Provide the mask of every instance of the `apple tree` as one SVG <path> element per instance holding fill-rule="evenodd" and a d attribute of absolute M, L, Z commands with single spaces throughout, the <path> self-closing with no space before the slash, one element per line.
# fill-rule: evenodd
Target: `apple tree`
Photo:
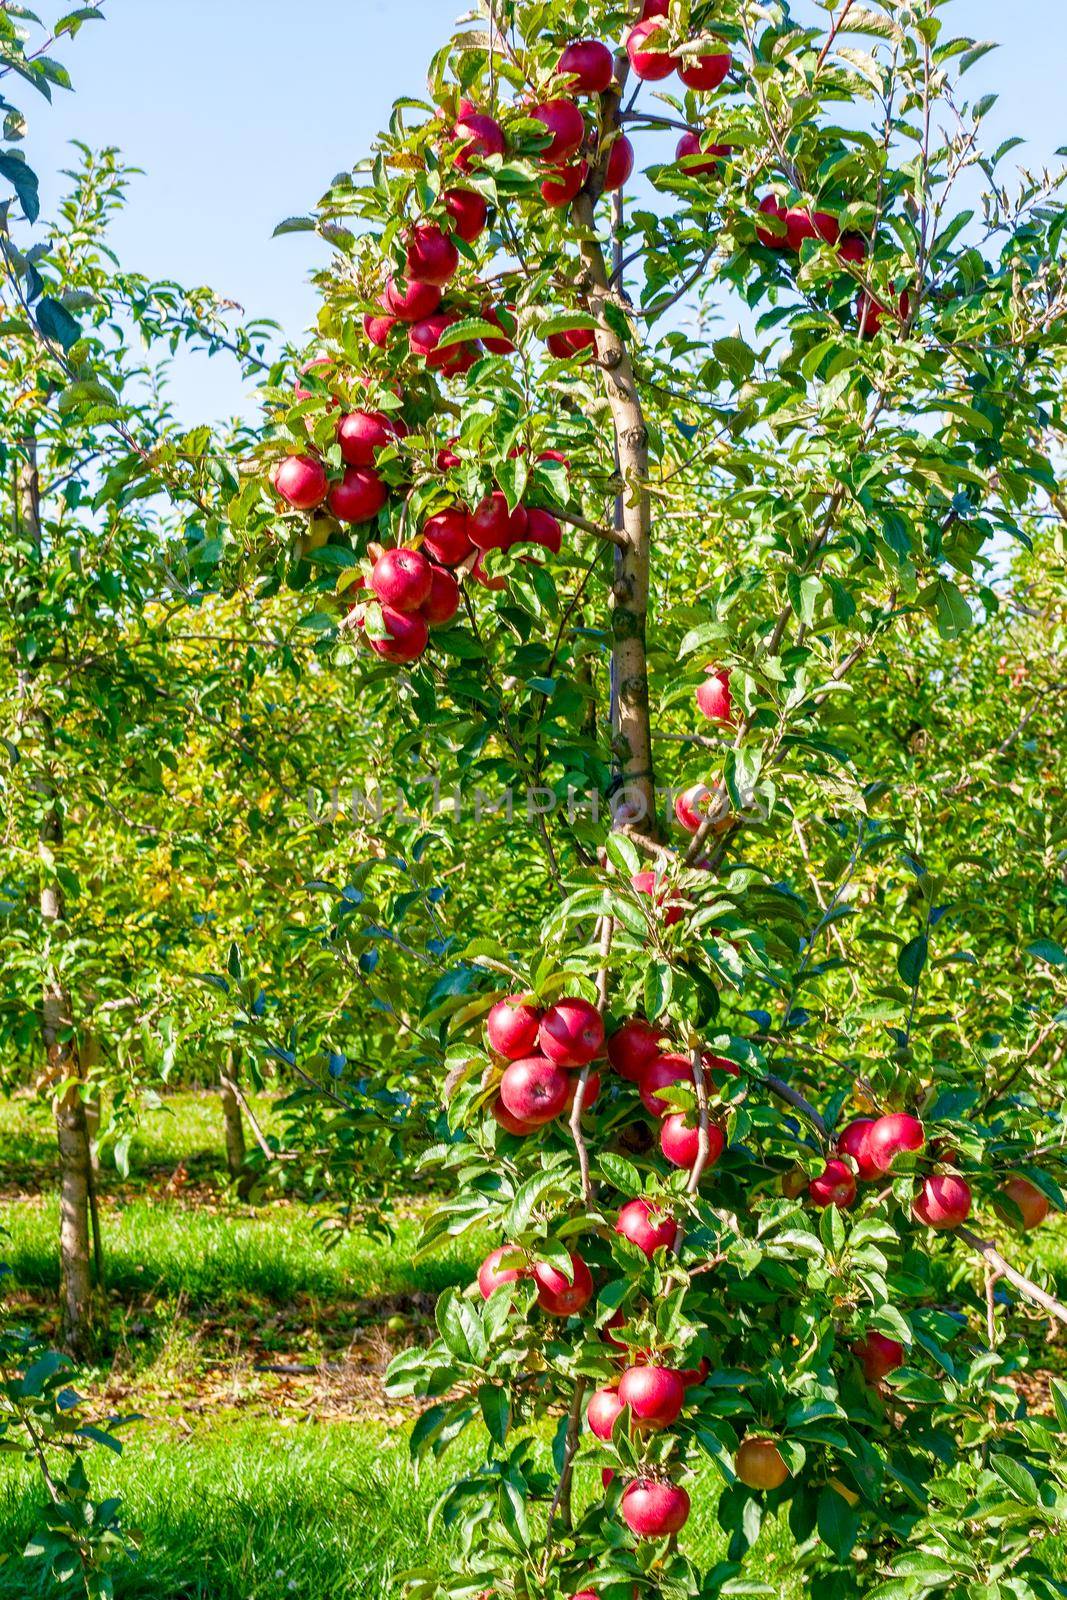
<path fill-rule="evenodd" d="M 472 1423 L 485 1425 L 485 1462 L 453 1483 L 437 1511 L 462 1550 L 454 1573 L 411 1573 L 413 1595 L 597 1596 L 762 1594 L 763 1524 L 784 1521 L 800 1581 L 829 1595 L 1062 1594 L 1047 1548 L 1067 1505 L 1067 1392 L 1030 1415 L 1013 1380 L 1035 1359 L 1048 1321 L 1067 1322 L 1025 1240 L 1062 1203 L 1063 1139 L 1033 1075 L 1063 1025 L 1061 904 L 1047 878 L 1036 885 L 1024 940 L 1015 939 L 1012 875 L 996 882 L 998 917 L 984 917 L 956 849 L 971 774 L 892 772 L 884 749 L 891 718 L 934 693 L 972 632 L 995 624 L 1004 551 L 1029 546 L 1051 500 L 1066 302 L 1059 180 L 1005 169 L 1011 145 L 986 148 L 987 95 L 968 98 L 987 47 L 952 32 L 948 4 L 918 0 L 818 9 L 750 0 L 487 0 L 431 61 L 427 97 L 401 100 L 372 157 L 335 181 L 313 217 L 288 219 L 332 244 L 314 344 L 291 390 L 272 390 L 270 445 L 231 506 L 230 551 L 266 595 L 295 577 L 305 625 L 378 711 L 402 793 L 430 777 L 463 847 L 446 936 L 416 946 L 360 910 L 326 940 L 343 974 L 370 940 L 380 1004 L 406 1019 L 391 1045 L 436 1075 L 441 1111 L 423 1170 L 444 1190 L 425 1243 L 480 1225 L 496 1242 L 470 1290 L 440 1297 L 435 1343 L 396 1358 L 391 1388 L 424 1400 L 412 1447 L 440 1454 Z M 382 825 L 375 861 L 452 862 L 441 808 L 428 825 Z M 1012 973 L 1012 1005 L 986 990 L 971 930 Z M 446 876 L 426 868 L 391 906 L 403 918 Z"/>

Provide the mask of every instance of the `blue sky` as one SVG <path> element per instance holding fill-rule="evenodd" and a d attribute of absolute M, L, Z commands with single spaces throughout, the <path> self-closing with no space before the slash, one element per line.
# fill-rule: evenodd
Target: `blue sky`
<path fill-rule="evenodd" d="M 117 144 L 131 164 L 144 169 L 114 238 L 123 263 L 147 274 L 212 285 L 256 315 L 273 316 L 295 337 L 311 320 L 315 303 L 306 276 L 327 248 L 305 234 L 270 238 L 278 220 L 309 209 L 334 175 L 365 153 L 397 95 L 423 91 L 425 66 L 458 15 L 458 0 L 256 0 L 182 0 L 179 17 L 168 0 L 110 0 L 108 22 L 89 25 L 64 52 L 77 93 L 58 96 L 52 109 L 33 105 L 28 153 L 42 180 L 46 208 L 61 191 L 57 172 L 70 160 L 66 142 L 76 137 L 94 146 Z M 1064 19 L 1062 0 L 955 0 L 944 15 L 953 32 L 1003 42 L 970 76 L 969 92 L 999 91 L 1002 100 L 990 121 L 990 138 L 1020 133 L 1029 143 L 1018 157 L 1038 166 L 1067 138 L 1063 117 Z M 188 419 L 226 415 L 241 406 L 242 385 L 220 362 L 182 362 L 174 377 L 174 394 Z"/>

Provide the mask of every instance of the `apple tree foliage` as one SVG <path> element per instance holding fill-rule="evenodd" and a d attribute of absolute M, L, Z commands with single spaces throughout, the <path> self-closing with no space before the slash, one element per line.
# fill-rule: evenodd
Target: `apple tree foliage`
<path fill-rule="evenodd" d="M 1049 1544 L 1067 1512 L 1067 1390 L 1032 1414 L 1018 1384 L 1063 1310 L 1025 1241 L 1010 1178 L 1062 1208 L 1063 1146 L 1055 1089 L 1065 1002 L 1057 699 L 1062 693 L 1062 540 L 1051 537 L 1066 303 L 1059 180 L 1010 168 L 985 139 L 987 47 L 956 33 L 967 6 L 908 0 L 824 9 L 740 0 L 648 6 L 667 67 L 623 46 L 643 7 L 592 0 L 484 3 L 431 61 L 427 93 L 400 101 L 371 158 L 335 180 L 314 217 L 289 219 L 333 244 L 315 338 L 296 391 L 275 389 L 270 458 L 301 457 L 316 515 L 287 510 L 259 470 L 231 506 L 230 554 L 270 597 L 285 579 L 304 597 L 302 623 L 350 674 L 386 736 L 393 791 L 414 802 L 428 781 L 440 808 L 430 821 L 386 820 L 346 878 L 323 878 L 319 950 L 342 985 L 365 985 L 428 1098 L 444 1097 L 424 1174 L 440 1190 L 425 1247 L 475 1226 L 505 1251 L 501 1286 L 441 1296 L 435 1343 L 396 1358 L 391 1389 L 424 1400 L 412 1447 L 439 1455 L 472 1423 L 486 1428 L 486 1459 L 445 1494 L 437 1515 L 460 1539 L 456 1571 L 410 1574 L 413 1595 L 764 1595 L 762 1527 L 785 1521 L 800 1582 L 830 1596 L 1061 1595 Z M 575 1073 L 577 1109 L 534 1132 L 510 1133 L 492 1115 L 506 1063 L 484 1045 L 485 1013 L 508 993 L 542 1008 L 569 994 L 598 1006 L 610 1031 L 640 1015 L 693 1065 L 662 1097 L 700 1130 L 690 1170 L 670 1167 L 636 1086 L 607 1069 L 589 1106 L 590 1066 Z M 432 516 L 482 507 L 492 494 L 560 521 L 559 553 L 517 542 L 465 560 L 460 611 L 401 667 L 374 586 L 382 548 L 418 549 Z M 673 1425 L 644 1430 L 628 1406 L 605 1440 L 588 1428 L 588 1396 L 619 1381 L 620 1362 L 697 1372 Z M 925 1142 L 871 1182 L 842 1159 L 842 1204 L 820 1204 L 819 1180 L 849 1119 L 897 1112 L 921 1118 Z M 459 240 L 433 326 L 393 320 L 418 275 L 412 229 L 454 227 L 457 187 L 487 202 L 489 227 Z M 374 458 L 381 509 L 351 511 L 338 417 L 368 404 L 394 423 Z M 688 1486 L 696 1509 L 681 1537 L 636 1539 L 622 1512 L 632 1482 Z M 917 1186 L 960 1178 L 972 1197 L 970 1224 L 935 1233 L 911 1211 Z M 641 1196 L 672 1218 L 673 1243 L 646 1254 L 615 1228 L 620 1207 Z M 586 95 L 558 71 L 567 44 L 595 38 L 614 52 L 609 81 Z M 574 1255 L 589 1267 L 595 1291 L 577 1317 L 549 1316 L 534 1271 L 579 1281 Z M 730 714 L 704 722 L 693 701 L 709 665 L 730 673 Z M 672 799 L 700 782 L 718 802 L 694 834 L 677 830 Z M 877 1337 L 901 1347 L 899 1365 L 873 1377 L 855 1351 Z M 772 1442 L 775 1486 L 752 1487 L 744 1444 Z M 582 107 L 581 146 L 555 162 L 572 113 L 534 114 L 561 99 Z M 733 57 L 720 87 L 699 88 L 705 57 Z M 511 790 L 515 811 L 474 809 L 474 796 Z M 617 180 L 623 139 L 633 142 L 639 175 Z M 702 1051 L 732 1062 L 739 1076 L 707 1071 Z M 714 1521 L 722 1557 L 705 1559 Z"/>

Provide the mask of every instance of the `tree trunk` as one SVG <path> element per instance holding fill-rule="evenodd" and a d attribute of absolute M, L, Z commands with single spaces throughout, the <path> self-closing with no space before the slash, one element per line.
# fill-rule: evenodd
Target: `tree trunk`
<path fill-rule="evenodd" d="M 242 1109 L 236 1087 L 239 1069 L 237 1052 L 231 1049 L 227 1053 L 225 1070 L 221 1076 L 221 1098 L 224 1124 L 227 1167 L 231 1180 L 238 1184 L 239 1192 L 247 1184 L 248 1175 L 244 1170 L 246 1155 L 246 1147 Z"/>
<path fill-rule="evenodd" d="M 39 907 L 44 936 L 44 969 L 41 1018 L 48 1081 L 53 1087 L 60 1170 L 60 1251 L 61 1303 L 65 1341 L 74 1355 L 86 1354 L 93 1314 L 90 1207 L 92 1196 L 92 1168 L 89 1132 L 81 1086 L 82 1068 L 75 1036 L 72 1002 L 61 977 L 60 951 L 65 935 L 65 903 L 56 868 L 63 844 L 62 800 L 55 771 L 56 741 L 51 716 L 35 695 L 36 675 L 27 668 L 19 672 L 20 696 L 38 736 L 37 769 L 33 784 L 41 807 L 38 829 Z M 34 437 L 23 439 L 25 457 L 18 474 L 16 513 L 20 530 L 40 557 L 42 545 L 39 481 Z"/>

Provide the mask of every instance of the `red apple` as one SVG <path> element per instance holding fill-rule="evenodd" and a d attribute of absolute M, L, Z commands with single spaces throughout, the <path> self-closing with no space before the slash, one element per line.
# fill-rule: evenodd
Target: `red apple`
<path fill-rule="evenodd" d="M 692 1064 L 689 1058 L 681 1054 L 665 1053 L 656 1057 L 642 1069 L 638 1083 L 640 1096 L 644 1105 L 652 1116 L 663 1117 L 673 1114 L 676 1108 L 660 1097 L 657 1091 L 677 1083 L 693 1084 Z"/>
<path fill-rule="evenodd" d="M 696 689 L 697 706 L 703 716 L 710 721 L 732 725 L 734 719 L 730 686 L 731 669 L 707 666 L 705 680 Z"/>
<path fill-rule="evenodd" d="M 365 333 L 370 342 L 380 349 L 387 346 L 390 333 L 397 324 L 398 319 L 392 316 L 367 313 L 362 320 Z"/>
<path fill-rule="evenodd" d="M 372 466 L 378 452 L 396 439 L 403 424 L 396 425 L 385 413 L 358 410 L 346 414 L 338 421 L 337 438 L 340 447 L 342 459 L 348 466 Z"/>
<path fill-rule="evenodd" d="M 627 1485 L 621 1500 L 622 1515 L 632 1533 L 638 1537 L 658 1539 L 679 1532 L 689 1517 L 691 1506 L 689 1494 L 680 1485 L 644 1478 L 635 1480 Z"/>
<path fill-rule="evenodd" d="M 682 905 L 667 901 L 667 890 L 659 890 L 659 876 L 653 871 L 647 870 L 635 874 L 630 881 L 637 893 L 653 898 L 658 908 L 662 908 L 662 919 L 665 926 L 669 927 L 680 921 L 684 913 Z"/>
<path fill-rule="evenodd" d="M 759 1490 L 772 1490 L 781 1486 L 789 1476 L 789 1471 L 775 1441 L 764 1437 L 751 1437 L 744 1440 L 735 1455 L 735 1470 L 739 1479 L 748 1487 Z"/>
<path fill-rule="evenodd" d="M 852 1351 L 860 1362 L 868 1382 L 874 1384 L 904 1364 L 905 1352 L 902 1344 L 876 1331 L 870 1330 L 852 1346 Z"/>
<path fill-rule="evenodd" d="M 808 1192 L 812 1203 L 821 1208 L 832 1205 L 840 1209 L 847 1209 L 855 1200 L 857 1189 L 855 1175 L 845 1162 L 837 1158 L 829 1158 L 822 1173 L 808 1183 Z"/>
<path fill-rule="evenodd" d="M 488 1013 L 486 1024 L 487 1042 L 491 1050 L 509 1060 L 528 1058 L 535 1050 L 542 1009 L 531 1003 L 526 995 L 511 996 L 495 1003 Z"/>
<path fill-rule="evenodd" d="M 697 1386 L 705 1380 L 710 1371 L 710 1363 L 706 1357 L 702 1357 L 698 1366 L 694 1368 L 680 1370 L 679 1375 L 686 1389 Z"/>
<path fill-rule="evenodd" d="M 474 243 L 481 235 L 486 227 L 488 212 L 488 204 L 484 197 L 472 190 L 460 188 L 446 190 L 443 197 L 447 213 L 456 234 L 467 243 Z"/>
<path fill-rule="evenodd" d="M 548 336 L 547 345 L 550 352 L 555 358 L 560 360 L 585 358 L 596 349 L 595 331 L 590 328 L 575 328 L 554 333 Z"/>
<path fill-rule="evenodd" d="M 483 319 L 500 329 L 501 337 L 486 337 L 483 341 L 485 349 L 495 354 L 512 354 L 516 348 L 514 337 L 517 330 L 517 321 L 513 307 L 507 306 L 497 308 L 482 306 L 481 313 Z"/>
<path fill-rule="evenodd" d="M 593 1392 L 588 1404 L 586 1418 L 589 1429 L 595 1436 L 605 1442 L 610 1441 L 614 1424 L 624 1408 L 617 1387 L 603 1387 Z"/>
<path fill-rule="evenodd" d="M 654 1428 L 668 1427 L 676 1421 L 684 1404 L 685 1388 L 678 1371 L 660 1365 L 642 1365 L 628 1368 L 621 1377 L 618 1388 L 618 1399 L 630 1409 L 636 1426 Z"/>
<path fill-rule="evenodd" d="M 540 508 L 529 508 L 527 515 L 527 530 L 523 542 L 533 543 L 554 554 L 559 554 L 562 546 L 562 533 L 559 521 L 548 512 Z"/>
<path fill-rule="evenodd" d="M 553 1063 L 541 1056 L 532 1056 L 511 1062 L 504 1072 L 500 1087 L 500 1097 L 509 1112 L 523 1122 L 534 1125 L 545 1124 L 557 1118 L 565 1106 L 570 1083 L 565 1072 Z"/>
<path fill-rule="evenodd" d="M 615 1226 L 615 1232 L 628 1239 L 650 1259 L 656 1249 L 663 1247 L 671 1248 L 677 1235 L 677 1225 L 674 1219 L 658 1202 L 638 1198 L 627 1202 L 620 1211 Z"/>
<path fill-rule="evenodd" d="M 396 320 L 411 323 L 418 323 L 434 314 L 440 305 L 442 297 L 441 289 L 436 285 L 411 279 L 401 281 L 392 277 L 387 281 L 384 296 L 384 305 Z"/>
<path fill-rule="evenodd" d="M 1012 1202 L 1021 1214 L 1021 1223 L 1006 1208 L 994 1203 L 998 1215 L 1022 1231 L 1029 1231 L 1039 1226 L 1049 1214 L 1050 1203 L 1046 1195 L 1029 1180 L 1018 1175 L 1009 1179 L 1002 1187 L 1001 1194 Z"/>
<path fill-rule="evenodd" d="M 733 1061 L 708 1052 L 702 1052 L 702 1060 L 706 1073 L 711 1078 L 713 1087 L 721 1094 L 721 1088 L 714 1083 L 715 1078 L 724 1078 L 739 1079 L 741 1075 L 740 1068 Z"/>
<path fill-rule="evenodd" d="M 517 1281 L 528 1275 L 528 1269 L 521 1266 L 501 1267 L 500 1262 L 505 1255 L 515 1255 L 515 1246 L 505 1245 L 493 1251 L 482 1263 L 478 1272 L 478 1286 L 483 1298 L 488 1300 L 495 1289 L 501 1285 Z"/>
<path fill-rule="evenodd" d="M 591 1109 L 598 1099 L 601 1087 L 601 1079 L 599 1071 L 591 1071 L 587 1079 L 583 1101 L 583 1114 Z M 580 1081 L 580 1073 L 575 1073 L 570 1076 L 567 1100 L 565 1110 L 572 1110 Z"/>
<path fill-rule="evenodd" d="M 455 507 L 436 514 L 423 525 L 423 548 L 428 555 L 443 566 L 456 567 L 471 554 L 475 548 L 469 536 L 467 511 L 460 507 Z"/>
<path fill-rule="evenodd" d="M 450 570 L 434 565 L 431 569 L 431 584 L 429 596 L 420 609 L 430 628 L 444 626 L 454 618 L 459 608 L 461 597 L 459 585 Z"/>
<path fill-rule="evenodd" d="M 419 610 L 430 596 L 432 568 L 424 555 L 414 549 L 394 548 L 383 552 L 375 562 L 369 578 L 369 587 L 382 602 L 396 611 L 411 612 Z"/>
<path fill-rule="evenodd" d="M 480 504 L 468 519 L 468 533 L 472 541 L 480 550 L 507 549 L 522 539 L 526 532 L 528 520 L 526 510 L 520 505 L 513 511 L 509 510 L 507 499 L 502 491 L 496 490 Z"/>
<path fill-rule="evenodd" d="M 764 197 L 759 206 L 759 213 L 771 219 L 777 224 L 776 228 L 761 227 L 757 225 L 756 232 L 757 238 L 762 245 L 773 250 L 786 250 L 788 246 L 786 227 L 787 210 L 780 203 L 776 196 L 772 194 Z"/>
<path fill-rule="evenodd" d="M 667 17 L 669 14 L 670 0 L 644 0 L 641 20 L 648 20 L 655 17 Z"/>
<path fill-rule="evenodd" d="M 663 1121 L 660 1132 L 661 1149 L 668 1163 L 691 1172 L 696 1163 L 699 1153 L 699 1127 L 689 1125 L 684 1114 L 676 1113 L 668 1116 Z M 708 1126 L 708 1154 L 705 1171 L 716 1165 L 722 1154 L 725 1144 L 723 1132 L 714 1122 Z"/>
<path fill-rule="evenodd" d="M 408 235 L 404 277 L 409 280 L 442 287 L 455 275 L 459 262 L 458 250 L 448 234 L 435 223 L 420 223 Z"/>
<path fill-rule="evenodd" d="M 855 233 L 847 233 L 841 237 L 838 250 L 839 260 L 860 264 L 866 259 L 869 252 L 867 241 L 862 235 Z"/>
<path fill-rule="evenodd" d="M 904 1113 L 894 1113 L 877 1119 L 867 1132 L 867 1154 L 870 1165 L 880 1174 L 891 1171 L 897 1158 L 904 1154 L 917 1152 L 924 1147 L 925 1137 L 922 1123 L 914 1116 Z"/>
<path fill-rule="evenodd" d="M 583 160 L 574 165 L 556 169 L 543 179 L 540 186 L 540 192 L 546 204 L 553 208 L 560 208 L 570 204 L 582 189 L 588 176 L 588 163 Z"/>
<path fill-rule="evenodd" d="M 357 524 L 369 521 L 376 517 L 386 503 L 388 496 L 386 485 L 371 467 L 347 467 L 341 480 L 332 484 L 327 497 L 328 508 L 339 521 Z"/>
<path fill-rule="evenodd" d="M 611 50 L 599 40 L 582 40 L 570 44 L 562 52 L 557 67 L 557 74 L 570 76 L 572 80 L 570 88 L 573 93 L 603 94 L 611 85 L 614 74 L 614 60 Z"/>
<path fill-rule="evenodd" d="M 660 1041 L 664 1036 L 663 1030 L 656 1028 L 640 1017 L 634 1017 L 622 1023 L 608 1040 L 607 1051 L 609 1061 L 617 1073 L 628 1081 L 636 1083 L 640 1081 L 643 1069 L 650 1065 L 660 1054 Z"/>
<path fill-rule="evenodd" d="M 530 113 L 531 118 L 539 122 L 550 136 L 550 143 L 537 154 L 539 159 L 549 165 L 562 165 L 568 163 L 578 152 L 585 138 L 585 120 L 579 107 L 571 100 L 556 98 L 534 108 Z"/>
<path fill-rule="evenodd" d="M 409 347 L 413 356 L 423 357 L 428 368 L 441 371 L 451 377 L 470 369 L 479 352 L 479 347 L 474 340 L 439 348 L 441 340 L 449 328 L 455 325 L 460 319 L 455 313 L 438 313 L 413 324 L 409 332 Z"/>
<path fill-rule="evenodd" d="M 798 252 L 806 239 L 820 239 L 831 246 L 837 243 L 841 229 L 836 218 L 829 213 L 818 210 L 813 212 L 807 208 L 793 207 L 786 212 L 787 245 L 791 249 Z"/>
<path fill-rule="evenodd" d="M 861 337 L 872 338 L 880 332 L 887 317 L 894 323 L 903 323 L 909 318 L 911 311 L 910 293 L 905 289 L 901 293 L 895 310 L 890 308 L 884 296 L 875 297 L 865 291 L 861 292 L 856 305 L 856 317 Z"/>
<path fill-rule="evenodd" d="M 688 88 L 698 91 L 711 91 L 719 87 L 725 79 L 732 64 L 732 56 L 724 44 L 722 51 L 710 52 L 694 59 L 690 58 L 680 64 L 678 69 L 680 79 Z"/>
<path fill-rule="evenodd" d="M 874 1118 L 860 1118 L 849 1123 L 839 1136 L 837 1142 L 837 1148 L 840 1154 L 849 1156 L 855 1161 L 860 1179 L 865 1182 L 870 1182 L 881 1176 L 881 1169 L 872 1161 L 868 1147 L 868 1133 L 874 1125 Z"/>
<path fill-rule="evenodd" d="M 613 142 L 610 149 L 603 182 L 603 193 L 609 193 L 620 189 L 629 179 L 634 169 L 635 155 L 632 143 L 625 135 L 620 135 Z"/>
<path fill-rule="evenodd" d="M 661 81 L 673 72 L 677 64 L 676 59 L 669 51 L 669 27 L 662 17 L 653 16 L 636 23 L 627 36 L 626 49 L 635 76 L 643 81 Z"/>
<path fill-rule="evenodd" d="M 378 654 L 388 661 L 399 664 L 409 663 L 419 658 L 425 650 L 428 640 L 428 629 L 426 621 L 420 614 L 399 612 L 382 605 L 381 616 L 386 636 L 379 638 L 368 638 L 369 645 Z"/>
<path fill-rule="evenodd" d="M 582 1311 L 592 1298 L 594 1288 L 591 1275 L 585 1262 L 572 1251 L 570 1255 L 571 1273 L 569 1278 L 555 1266 L 544 1262 L 535 1262 L 532 1274 L 538 1289 L 537 1302 L 541 1309 L 554 1316 L 569 1317 Z"/>
<path fill-rule="evenodd" d="M 957 1174 L 933 1174 L 925 1179 L 912 1204 L 913 1216 L 920 1222 L 939 1231 L 950 1230 L 960 1226 L 969 1216 L 972 1199 L 970 1188 Z"/>
<path fill-rule="evenodd" d="M 485 552 L 478 551 L 476 558 L 470 569 L 470 578 L 482 587 L 492 592 L 507 590 L 507 580 L 501 576 L 490 576 L 485 567 Z"/>
<path fill-rule="evenodd" d="M 695 835 L 700 829 L 707 817 L 709 802 L 714 798 L 711 790 L 705 784 L 696 784 L 677 796 L 674 805 L 675 816 L 682 827 L 688 832 Z"/>
<path fill-rule="evenodd" d="M 538 1123 L 529 1123 L 512 1115 L 504 1105 L 498 1096 L 491 1105 L 490 1110 L 494 1119 L 505 1131 L 518 1136 L 524 1136 L 538 1131 L 542 1124 Z"/>
<path fill-rule="evenodd" d="M 329 485 L 325 469 L 320 461 L 308 455 L 290 455 L 282 460 L 272 472 L 271 481 L 277 494 L 294 509 L 308 511 L 318 508 L 327 497 Z"/>
<path fill-rule="evenodd" d="M 466 141 L 454 160 L 461 170 L 467 171 L 491 157 L 505 155 L 506 143 L 503 131 L 498 122 L 489 115 L 478 112 L 465 101 L 453 131 L 454 138 Z"/>
<path fill-rule="evenodd" d="M 700 134 L 694 131 L 681 134 L 676 149 L 676 161 L 682 163 L 685 172 L 692 176 L 722 174 L 723 162 L 731 156 L 733 147 L 713 143 L 705 151 Z"/>
<path fill-rule="evenodd" d="M 601 1050 L 604 1040 L 603 1022 L 596 1007 L 580 997 L 564 997 L 551 1006 L 541 1019 L 539 1035 L 540 1049 L 546 1057 L 560 1067 L 577 1068 L 592 1060 Z"/>

